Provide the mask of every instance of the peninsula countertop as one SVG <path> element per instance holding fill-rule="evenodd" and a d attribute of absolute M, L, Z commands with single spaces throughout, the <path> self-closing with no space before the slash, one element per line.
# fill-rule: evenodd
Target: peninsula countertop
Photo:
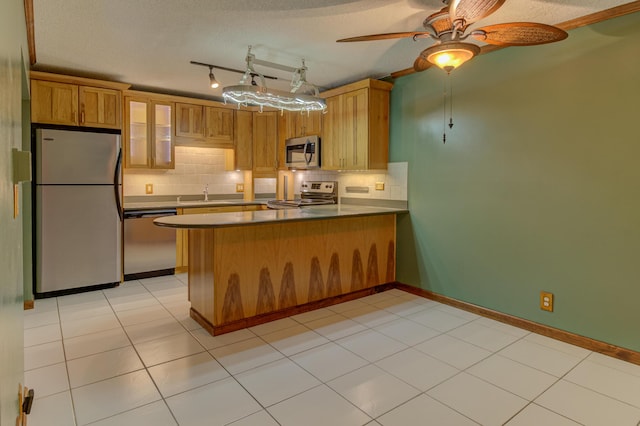
<path fill-rule="evenodd" d="M 346 217 L 365 216 L 408 213 L 408 209 L 403 209 L 345 204 L 329 205 L 310 206 L 301 208 L 264 210 L 222 213 L 193 214 L 161 217 L 154 220 L 155 225 L 178 228 L 214 228 L 251 225 L 266 223 L 328 219 Z"/>

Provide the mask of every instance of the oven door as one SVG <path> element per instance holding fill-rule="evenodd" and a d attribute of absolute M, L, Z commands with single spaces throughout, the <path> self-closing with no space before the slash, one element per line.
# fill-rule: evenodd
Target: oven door
<path fill-rule="evenodd" d="M 320 167 L 320 141 L 318 135 L 301 138 L 294 138 L 286 141 L 286 166 L 291 168 L 302 169 L 314 169 Z"/>

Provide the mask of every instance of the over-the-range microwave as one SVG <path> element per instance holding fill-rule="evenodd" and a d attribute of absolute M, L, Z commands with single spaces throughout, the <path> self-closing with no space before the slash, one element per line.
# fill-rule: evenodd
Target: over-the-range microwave
<path fill-rule="evenodd" d="M 320 158 L 321 154 L 320 139 L 318 135 L 313 135 L 311 136 L 299 137 L 286 140 L 286 166 L 293 169 L 316 169 L 320 167 Z"/>

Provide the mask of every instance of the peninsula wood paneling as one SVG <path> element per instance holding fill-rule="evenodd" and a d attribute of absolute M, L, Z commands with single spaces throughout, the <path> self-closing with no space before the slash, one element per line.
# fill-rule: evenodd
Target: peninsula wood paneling
<path fill-rule="evenodd" d="M 192 309 L 214 327 L 265 314 L 369 288 L 395 280 L 395 214 L 363 217 L 281 223 L 262 224 L 250 226 L 189 230 L 190 246 L 189 274 Z"/>

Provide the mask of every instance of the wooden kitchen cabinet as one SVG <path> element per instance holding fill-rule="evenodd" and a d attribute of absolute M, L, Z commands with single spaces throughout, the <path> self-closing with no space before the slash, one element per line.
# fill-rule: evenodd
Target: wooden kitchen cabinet
<path fill-rule="evenodd" d="M 236 111 L 235 127 L 234 131 L 235 137 L 233 149 L 227 149 L 225 153 L 225 168 L 227 171 L 244 170 L 252 170 L 253 166 L 253 112 L 244 110 Z"/>
<path fill-rule="evenodd" d="M 196 138 L 204 139 L 204 107 L 201 105 L 196 105 L 181 103 L 176 103 L 176 120 L 175 135 L 179 137 Z"/>
<path fill-rule="evenodd" d="M 277 176 L 277 158 L 278 136 L 278 112 L 273 111 L 269 112 L 255 112 L 253 116 L 253 178 L 269 178 Z"/>
<path fill-rule="evenodd" d="M 234 133 L 235 113 L 234 109 L 212 106 L 183 103 L 176 103 L 176 122 L 175 135 L 179 138 L 178 143 L 182 145 L 204 146 L 220 148 L 233 148 L 234 144 Z"/>
<path fill-rule="evenodd" d="M 81 86 L 79 88 L 79 97 L 80 117 L 79 124 L 83 126 L 121 129 L 121 92 L 110 89 Z"/>
<path fill-rule="evenodd" d="M 322 131 L 322 119 L 323 113 L 320 111 L 306 111 L 300 112 L 288 111 L 284 111 L 279 121 L 279 125 L 283 125 L 284 129 L 284 134 L 281 133 L 285 139 L 310 135 L 321 135 Z"/>
<path fill-rule="evenodd" d="M 124 133 L 125 147 L 125 168 L 132 168 L 173 169 L 175 165 L 175 148 L 173 140 L 174 110 L 173 103 L 162 99 L 155 99 L 151 97 L 138 95 L 138 96 L 125 96 L 125 129 Z"/>
<path fill-rule="evenodd" d="M 78 86 L 71 84 L 38 80 L 31 79 L 31 122 L 38 123 L 73 125 L 78 125 Z"/>
<path fill-rule="evenodd" d="M 214 206 L 208 207 L 177 208 L 177 215 L 188 214 L 221 213 L 247 211 L 254 211 L 266 209 L 266 205 L 257 205 Z M 176 273 L 186 272 L 188 265 L 188 229 L 184 229 L 176 228 Z"/>
<path fill-rule="evenodd" d="M 122 125 L 122 91 L 130 86 L 125 84 L 32 71 L 31 76 L 31 122 L 39 123 L 117 129 L 121 129 Z"/>
<path fill-rule="evenodd" d="M 233 147 L 234 139 L 234 115 L 236 111 L 230 109 L 214 107 L 205 107 L 205 137 L 210 140 L 216 140 L 220 148 L 226 143 L 230 149 Z"/>
<path fill-rule="evenodd" d="M 388 160 L 389 124 L 389 95 L 392 87 L 391 83 L 368 79 L 322 93 L 327 103 L 327 112 L 323 118 L 322 160 L 322 168 L 330 170 L 355 170 L 386 169 Z"/>

